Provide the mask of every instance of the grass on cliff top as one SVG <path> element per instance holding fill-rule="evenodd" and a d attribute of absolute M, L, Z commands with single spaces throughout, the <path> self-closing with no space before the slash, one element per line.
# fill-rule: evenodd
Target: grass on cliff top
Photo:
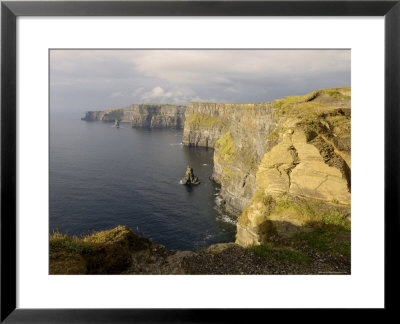
<path fill-rule="evenodd" d="M 128 227 L 124 226 L 118 226 L 114 228 L 109 230 L 94 232 L 93 234 L 82 237 L 82 242 L 83 242 L 90 245 L 97 244 L 105 244 L 118 241 L 123 240 L 130 234 L 134 234 L 133 233 Z"/>
<path fill-rule="evenodd" d="M 151 243 L 147 239 L 141 238 L 134 234 L 132 230 L 125 226 L 118 226 L 112 229 L 98 232 L 80 237 L 67 235 L 56 232 L 50 235 L 49 244 L 50 274 L 98 274 L 119 273 L 125 269 L 131 263 L 131 254 L 132 250 L 147 249 Z"/>
<path fill-rule="evenodd" d="M 89 235 L 84 235 L 80 237 L 74 236 L 70 236 L 66 234 L 62 234 L 56 231 L 52 234 L 51 234 L 49 239 L 50 249 L 54 248 L 57 249 L 63 249 L 70 252 L 74 252 L 82 254 L 92 253 L 97 246 L 103 244 L 108 244 L 122 240 L 126 239 L 130 235 L 134 233 L 126 226 L 118 226 L 113 229 L 95 232 Z"/>
<path fill-rule="evenodd" d="M 251 202 L 258 202 L 262 203 L 261 212 L 263 219 L 267 220 L 270 213 L 276 213 L 295 212 L 304 219 L 308 219 L 307 226 L 311 231 L 304 232 L 295 234 L 292 239 L 296 242 L 302 243 L 307 245 L 311 248 L 326 253 L 338 253 L 345 256 L 350 256 L 351 250 L 351 223 L 347 216 L 341 211 L 330 205 L 317 200 L 303 201 L 284 200 L 286 199 L 277 200 L 270 196 L 264 194 L 261 190 L 257 190 Z M 249 221 L 247 214 L 250 207 L 248 206 L 239 217 L 238 222 L 242 226 L 246 227 Z M 260 253 L 273 253 L 265 247 L 259 247 L 257 251 Z M 268 233 L 273 236 L 275 233 L 272 225 Z"/>
<path fill-rule="evenodd" d="M 198 113 L 192 113 L 187 117 L 186 122 L 192 125 L 196 125 L 215 126 L 222 126 L 223 124 L 222 120 L 220 117 L 212 116 L 206 114 Z"/>
<path fill-rule="evenodd" d="M 334 208 L 327 208 L 323 209 L 320 207 L 324 204 L 322 201 L 314 200 L 316 201 L 310 200 L 306 202 L 295 202 L 291 200 L 278 200 L 273 211 L 280 212 L 290 209 L 292 209 L 305 216 L 310 216 L 309 218 L 314 220 L 309 224 L 312 226 L 327 225 L 331 225 L 336 226 L 341 228 L 345 231 L 351 231 L 351 223 L 346 215 Z"/>
<path fill-rule="evenodd" d="M 310 232 L 299 233 L 294 236 L 294 240 L 300 242 L 307 244 L 308 246 L 321 252 L 330 253 L 338 253 L 346 256 L 350 256 L 351 252 L 351 242 L 350 238 L 351 236 L 349 231 L 343 230 L 343 228 L 336 226 L 322 226 Z"/>
<path fill-rule="evenodd" d="M 57 232 L 54 232 L 50 237 L 49 243 L 50 251 L 55 250 L 63 250 L 67 252 L 72 252 L 80 254 L 89 254 L 93 252 L 94 248 L 93 244 L 84 241 L 76 236 L 71 236 Z"/>
<path fill-rule="evenodd" d="M 249 250 L 259 256 L 268 258 L 281 263 L 288 264 L 309 264 L 313 261 L 308 255 L 302 252 L 296 250 L 285 248 L 278 248 L 274 247 L 270 244 L 269 243 L 258 245 L 250 247 L 249 246 Z"/>
<path fill-rule="evenodd" d="M 321 95 L 325 94 L 331 97 L 336 100 L 348 100 L 352 98 L 350 94 L 351 88 L 349 87 L 337 87 L 339 88 L 325 89 L 320 89 L 308 94 L 297 96 L 290 96 L 275 100 L 271 103 L 277 108 L 277 115 L 280 116 L 284 115 L 290 112 L 295 107 L 297 112 L 297 110 L 304 112 L 314 112 L 318 113 L 329 108 L 329 104 L 321 102 L 312 102 Z"/>
<path fill-rule="evenodd" d="M 345 115 L 337 114 L 338 115 L 328 116 L 326 118 L 327 120 L 332 126 L 337 127 L 341 127 L 345 126 L 350 128 L 351 126 L 351 119 Z"/>
<path fill-rule="evenodd" d="M 289 209 L 295 209 L 299 212 L 305 214 L 310 214 L 318 221 L 314 221 L 309 224 L 312 228 L 312 231 L 295 234 L 293 238 L 296 241 L 304 243 L 310 247 L 318 250 L 322 252 L 334 253 L 338 253 L 346 256 L 350 256 L 351 248 L 350 238 L 351 234 L 351 223 L 347 216 L 335 209 L 318 210 L 318 202 L 308 204 L 303 202 L 299 204 L 289 200 L 278 201 L 275 207 L 275 210 L 282 211 Z"/>

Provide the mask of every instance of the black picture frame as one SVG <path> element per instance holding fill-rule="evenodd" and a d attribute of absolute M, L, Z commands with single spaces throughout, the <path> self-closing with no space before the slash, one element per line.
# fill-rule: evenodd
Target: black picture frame
<path fill-rule="evenodd" d="M 16 41 L 16 19 L 20 16 L 384 16 L 385 20 L 385 185 L 385 310 L 396 309 L 397 305 L 394 297 L 398 286 L 398 275 L 395 267 L 389 266 L 393 259 L 397 259 L 398 251 L 400 198 L 398 186 L 400 177 L 399 171 L 400 87 L 400 0 L 390 1 L 318 1 L 127 1 L 123 2 L 103 1 L 78 2 L 74 1 L 5 1 L 1 3 L 1 243 L 1 322 L 12 323 L 79 323 L 178 322 L 233 322 L 245 313 L 252 318 L 257 318 L 263 310 L 230 310 L 224 309 L 204 310 L 171 309 L 16 309 L 16 302 L 16 167 Z"/>

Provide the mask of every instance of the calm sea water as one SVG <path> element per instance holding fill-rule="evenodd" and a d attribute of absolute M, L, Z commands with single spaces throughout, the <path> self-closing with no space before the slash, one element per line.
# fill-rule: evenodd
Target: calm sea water
<path fill-rule="evenodd" d="M 97 230 L 109 229 L 118 225 L 127 225 L 139 234 L 165 245 L 169 249 L 178 249 L 193 250 L 216 243 L 234 241 L 236 226 L 218 210 L 218 186 L 209 180 L 213 167 L 213 151 L 202 148 L 190 148 L 182 145 L 182 131 L 173 129 L 133 129 L 127 123 L 118 129 L 109 123 L 80 121 L 83 114 L 52 113 L 50 117 L 50 232 L 56 229 L 63 233 L 79 235 Z M 195 175 L 199 177 L 201 185 L 190 187 L 179 184 L 179 180 L 184 177 L 187 165 L 193 167 Z"/>

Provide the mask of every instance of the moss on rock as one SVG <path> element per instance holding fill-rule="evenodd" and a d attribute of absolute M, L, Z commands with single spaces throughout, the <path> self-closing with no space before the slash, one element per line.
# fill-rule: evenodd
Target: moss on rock
<path fill-rule="evenodd" d="M 49 246 L 50 248 L 50 274 L 108 274 L 119 273 L 128 267 L 131 263 L 131 252 L 148 249 L 151 244 L 150 240 L 138 236 L 126 226 L 117 226 L 116 228 L 98 232 L 79 238 L 75 236 L 71 236 L 55 233 L 50 236 Z"/>
<path fill-rule="evenodd" d="M 186 121 L 192 126 L 198 125 L 213 126 L 221 126 L 223 125 L 222 120 L 220 117 L 207 115 L 208 114 L 198 113 L 192 113 L 187 117 Z"/>

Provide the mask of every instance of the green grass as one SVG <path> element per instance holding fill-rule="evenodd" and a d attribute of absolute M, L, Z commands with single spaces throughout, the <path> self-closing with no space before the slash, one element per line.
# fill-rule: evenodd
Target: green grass
<path fill-rule="evenodd" d="M 327 106 L 323 104 L 310 101 L 315 97 L 320 94 L 326 94 L 336 99 L 343 100 L 347 99 L 351 99 L 351 96 L 347 95 L 346 96 L 343 92 L 351 91 L 351 87 L 339 87 L 341 88 L 324 89 L 318 90 L 311 93 L 305 95 L 295 96 L 290 96 L 275 100 L 271 103 L 277 108 L 276 112 L 278 116 L 286 115 L 291 112 L 294 107 L 298 110 L 302 111 L 303 113 L 309 111 L 311 112 L 320 110 Z"/>
<path fill-rule="evenodd" d="M 224 161 L 230 161 L 232 157 L 235 152 L 235 144 L 233 138 L 231 137 L 230 132 L 226 132 L 216 143 L 216 148 L 219 150 L 223 157 Z"/>
<path fill-rule="evenodd" d="M 289 264 L 310 264 L 312 260 L 309 256 L 302 252 L 294 250 L 282 248 L 276 248 L 268 244 L 264 244 L 260 245 L 249 247 L 252 252 L 259 256 L 268 258 L 282 263 Z"/>
<path fill-rule="evenodd" d="M 95 274 L 119 273 L 128 267 L 131 262 L 131 255 L 132 251 L 148 249 L 150 243 L 147 239 L 141 238 L 136 235 L 127 226 L 118 226 L 112 229 L 98 232 L 80 237 L 74 236 L 70 236 L 56 232 L 50 235 L 49 244 L 50 274 L 86 274 L 90 273 Z"/>
<path fill-rule="evenodd" d="M 198 113 L 193 113 L 188 116 L 186 120 L 188 124 L 195 125 L 215 126 L 221 126 L 223 125 L 222 120 L 220 117 L 212 116 L 206 114 Z"/>
<path fill-rule="evenodd" d="M 343 214 L 338 211 L 332 210 L 334 211 L 329 211 L 322 214 L 321 218 L 321 222 L 326 225 L 332 225 L 343 228 L 346 231 L 350 231 L 351 227 L 351 224 L 347 217 Z"/>
<path fill-rule="evenodd" d="M 332 116 L 327 116 L 326 118 L 329 123 L 335 127 L 346 125 L 350 126 L 351 124 L 351 119 L 346 116 L 339 114 Z"/>
<path fill-rule="evenodd" d="M 307 202 L 296 202 L 289 200 L 280 200 L 276 203 L 274 211 L 279 212 L 281 212 L 290 209 L 294 210 L 301 215 L 305 216 L 309 216 L 311 218 L 315 218 L 316 214 L 315 208 L 319 206 L 313 206 L 311 201 Z M 314 204 L 317 205 L 317 203 Z"/>
<path fill-rule="evenodd" d="M 289 200 L 282 200 L 278 201 L 275 207 L 275 211 L 279 212 L 280 211 L 286 210 L 295 206 L 294 202 Z"/>
<path fill-rule="evenodd" d="M 345 95 L 340 91 L 350 91 L 350 87 L 344 87 L 342 88 L 324 89 L 320 90 L 321 92 L 329 95 L 337 99 L 350 99 L 350 96 L 346 95 Z"/>
<path fill-rule="evenodd" d="M 54 232 L 50 237 L 49 243 L 50 245 L 50 250 L 63 250 L 67 252 L 73 252 L 81 254 L 91 254 L 94 250 L 93 244 L 84 241 L 75 236 L 70 236 L 56 232 Z"/>
<path fill-rule="evenodd" d="M 318 250 L 322 252 L 329 252 L 338 253 L 344 255 L 350 256 L 351 250 L 349 231 L 348 231 L 342 227 L 334 226 L 323 226 L 316 229 L 311 232 L 305 233 L 307 232 L 296 234 L 294 237 L 294 239 L 300 242 L 306 243 L 310 247 Z"/>

